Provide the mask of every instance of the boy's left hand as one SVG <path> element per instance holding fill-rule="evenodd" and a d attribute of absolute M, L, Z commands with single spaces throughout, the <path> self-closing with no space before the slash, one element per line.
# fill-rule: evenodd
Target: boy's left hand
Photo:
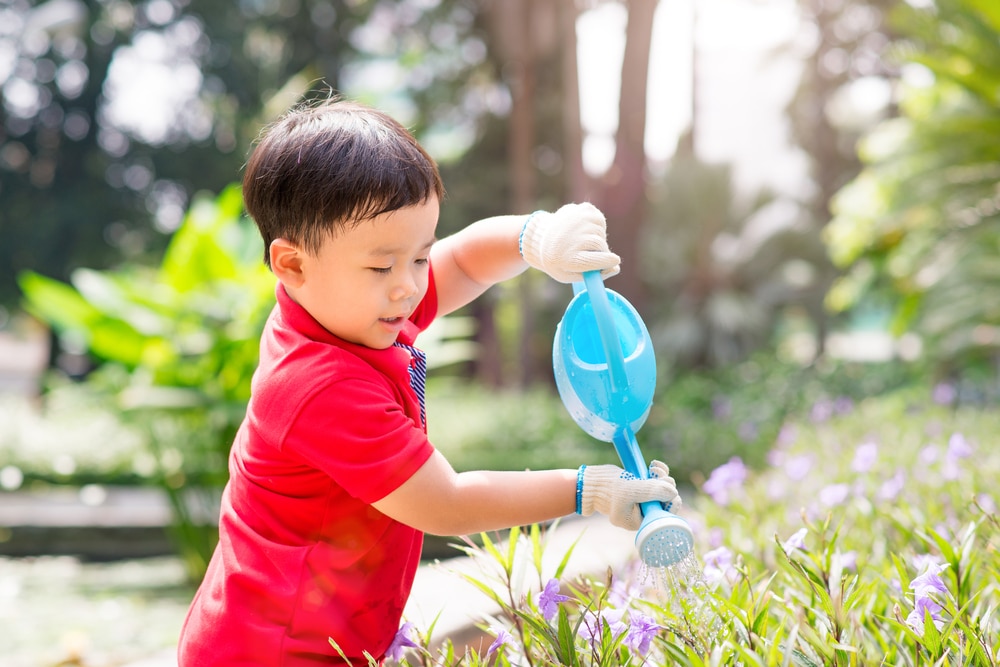
<path fill-rule="evenodd" d="M 587 271 L 600 270 L 604 279 L 617 274 L 620 269 L 620 257 L 609 250 L 606 237 L 606 220 L 602 212 L 590 203 L 566 204 L 554 213 L 541 211 L 529 215 L 521 232 L 520 245 L 521 254 L 530 266 L 543 271 L 559 282 L 570 283 L 582 280 L 582 274 Z"/>

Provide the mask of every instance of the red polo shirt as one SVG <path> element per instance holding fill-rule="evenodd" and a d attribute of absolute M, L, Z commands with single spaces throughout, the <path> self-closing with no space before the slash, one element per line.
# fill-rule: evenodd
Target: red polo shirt
<path fill-rule="evenodd" d="M 364 652 L 381 659 L 396 633 L 420 558 L 423 534 L 378 512 L 370 504 L 393 492 L 426 462 L 433 450 L 420 419 L 420 406 L 409 380 L 410 353 L 399 347 L 377 350 L 344 341 L 327 332 L 278 285 L 277 304 L 264 330 L 247 413 L 233 444 L 229 465 L 230 479 L 223 494 L 220 521 L 220 540 L 183 627 L 179 650 L 179 667 L 238 665 L 301 667 L 341 663 L 328 638 L 333 638 L 355 665 L 365 665 Z M 408 345 L 436 316 L 437 298 L 432 275 L 428 293 L 397 340 Z"/>

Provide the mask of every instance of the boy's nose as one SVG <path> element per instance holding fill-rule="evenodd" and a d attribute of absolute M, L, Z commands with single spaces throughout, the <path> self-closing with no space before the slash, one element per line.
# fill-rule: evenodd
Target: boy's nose
<path fill-rule="evenodd" d="M 418 292 L 419 286 L 415 277 L 408 272 L 404 272 L 397 283 L 393 287 L 390 296 L 393 300 L 400 300 L 412 297 Z"/>

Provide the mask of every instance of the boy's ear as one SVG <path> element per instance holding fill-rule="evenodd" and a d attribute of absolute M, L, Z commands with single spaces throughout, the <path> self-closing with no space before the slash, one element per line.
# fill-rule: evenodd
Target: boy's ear
<path fill-rule="evenodd" d="M 272 273 L 284 284 L 292 287 L 298 287 L 304 282 L 303 267 L 303 252 L 299 246 L 285 239 L 280 238 L 272 241 L 269 247 L 269 256 Z"/>

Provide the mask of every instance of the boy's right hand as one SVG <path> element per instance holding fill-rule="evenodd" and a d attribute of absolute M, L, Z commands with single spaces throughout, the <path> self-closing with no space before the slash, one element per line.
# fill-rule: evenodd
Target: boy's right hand
<path fill-rule="evenodd" d="M 676 510 L 681 504 L 674 479 L 669 475 L 669 469 L 663 462 L 653 461 L 650 466 L 650 478 L 643 480 L 637 478 L 631 473 L 615 465 L 582 466 L 581 473 L 577 512 L 585 516 L 598 512 L 608 516 L 612 524 L 630 530 L 638 530 L 643 518 L 639 504 L 647 501 L 672 502 L 672 510 Z"/>
<path fill-rule="evenodd" d="M 620 257 L 609 250 L 606 237 L 606 220 L 602 212 L 590 203 L 566 204 L 554 213 L 539 211 L 528 216 L 522 230 L 519 243 L 521 254 L 529 265 L 544 272 L 559 282 L 570 283 L 582 280 L 582 274 L 587 271 L 600 270 L 604 279 L 619 273 Z"/>

